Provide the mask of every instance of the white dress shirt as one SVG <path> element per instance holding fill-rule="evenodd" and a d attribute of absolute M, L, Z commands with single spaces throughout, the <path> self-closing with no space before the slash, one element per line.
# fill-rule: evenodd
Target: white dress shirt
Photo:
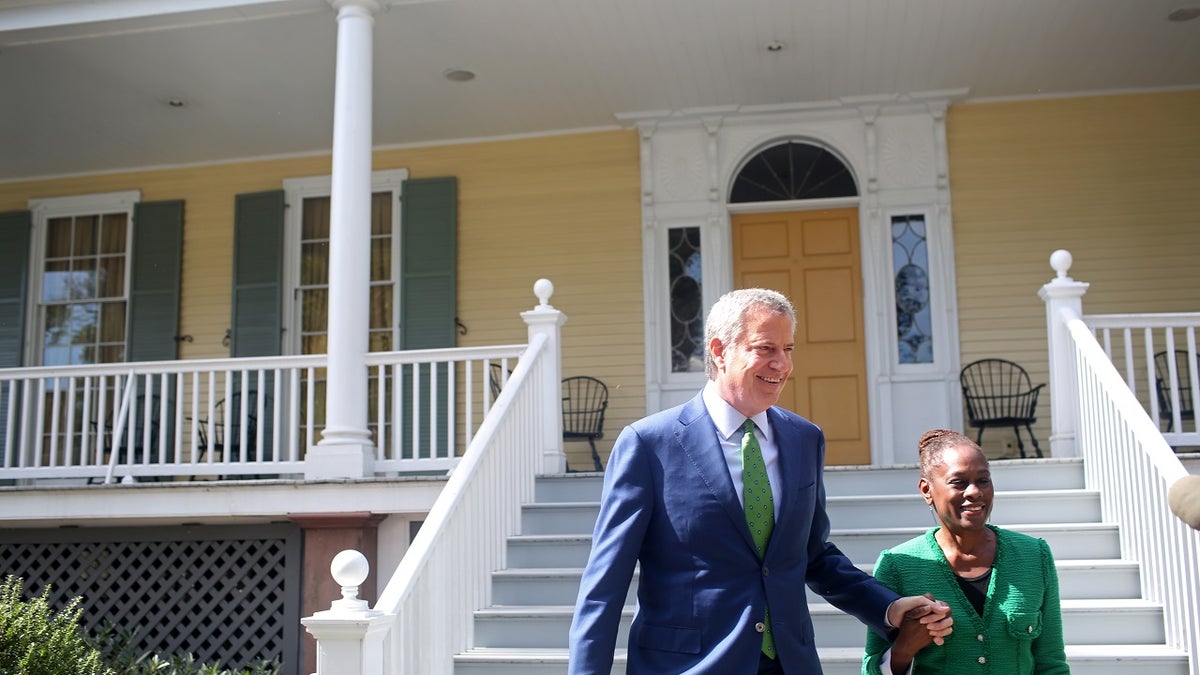
<path fill-rule="evenodd" d="M 716 383 L 710 379 L 704 387 L 702 395 L 705 406 L 717 429 L 718 437 L 738 498 L 744 505 L 741 454 L 742 430 L 746 417 L 721 398 Z M 752 417 L 756 427 L 755 435 L 759 443 L 772 493 L 775 519 L 779 518 L 781 480 L 778 461 L 779 451 L 774 433 L 771 429 L 765 411 Z"/>

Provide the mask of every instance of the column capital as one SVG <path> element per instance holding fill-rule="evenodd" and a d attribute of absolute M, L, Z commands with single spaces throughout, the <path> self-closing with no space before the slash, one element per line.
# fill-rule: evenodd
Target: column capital
<path fill-rule="evenodd" d="M 327 0 L 330 5 L 340 13 L 344 10 L 352 11 L 356 9 L 362 10 L 370 14 L 374 14 L 378 12 L 382 9 L 382 3 L 378 0 Z"/>

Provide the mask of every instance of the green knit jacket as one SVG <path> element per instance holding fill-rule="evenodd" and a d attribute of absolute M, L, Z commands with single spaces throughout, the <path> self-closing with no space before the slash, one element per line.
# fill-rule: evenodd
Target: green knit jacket
<path fill-rule="evenodd" d="M 930 644 L 918 653 L 913 663 L 912 675 L 935 673 L 959 675 L 1041 675 L 1071 673 L 1065 657 L 1057 573 L 1051 552 L 1046 541 L 988 525 L 997 535 L 997 549 L 982 618 L 965 597 L 934 535 L 938 527 L 880 554 L 873 572 L 880 581 L 903 596 L 928 593 L 950 605 L 954 620 L 953 631 L 942 646 Z M 862 669 L 863 675 L 880 675 L 881 657 L 890 647 L 890 641 L 869 630 Z"/>

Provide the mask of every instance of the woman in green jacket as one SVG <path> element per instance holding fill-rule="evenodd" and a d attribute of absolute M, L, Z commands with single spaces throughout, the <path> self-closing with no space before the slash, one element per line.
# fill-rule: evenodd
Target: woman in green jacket
<path fill-rule="evenodd" d="M 902 595 L 928 594 L 950 605 L 955 629 L 942 646 L 932 644 L 927 631 L 914 621 L 905 621 L 891 642 L 872 632 L 868 636 L 862 670 L 863 675 L 943 673 L 947 674 L 1038 675 L 1070 673 L 1064 651 L 1058 582 L 1053 558 L 1046 541 L 986 524 L 993 505 L 994 490 L 987 459 L 975 441 L 957 432 L 937 428 L 925 433 L 919 441 L 920 467 L 919 489 L 939 526 L 879 555 L 874 571 L 875 577 Z"/>

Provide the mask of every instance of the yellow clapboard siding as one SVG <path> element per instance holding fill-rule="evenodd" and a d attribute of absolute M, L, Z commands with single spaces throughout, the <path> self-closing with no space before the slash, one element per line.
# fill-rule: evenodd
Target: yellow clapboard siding
<path fill-rule="evenodd" d="M 947 117 L 962 362 L 994 356 L 1021 361 L 1036 382 L 1045 382 L 1048 366 L 1044 306 L 1035 292 L 1055 275 L 1047 260 L 1059 248 L 1069 249 L 1076 260 L 1070 275 L 1092 285 L 1083 300 L 1085 313 L 1161 311 L 1195 311 L 1200 308 L 1200 271 L 1194 263 L 1200 247 L 1200 91 L 956 105 Z M 1043 392 L 1035 432 L 1044 445 L 1049 434 L 1049 397 Z M 992 452 L 1004 435 L 990 431 L 984 442 Z"/>

